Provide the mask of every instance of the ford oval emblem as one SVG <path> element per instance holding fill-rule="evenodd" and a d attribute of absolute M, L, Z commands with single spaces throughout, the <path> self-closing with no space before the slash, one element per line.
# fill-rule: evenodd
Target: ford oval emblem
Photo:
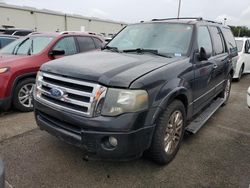
<path fill-rule="evenodd" d="M 56 88 L 52 88 L 49 92 L 50 92 L 51 97 L 59 99 L 64 95 L 64 92 L 61 90 Z"/>

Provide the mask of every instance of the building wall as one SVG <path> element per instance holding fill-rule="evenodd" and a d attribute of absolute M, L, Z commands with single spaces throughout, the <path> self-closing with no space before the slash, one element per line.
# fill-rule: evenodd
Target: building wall
<path fill-rule="evenodd" d="M 105 33 L 107 37 L 110 34 L 115 34 L 121 30 L 127 23 L 122 23 L 99 19 L 80 16 L 66 15 L 62 13 L 51 11 L 40 10 L 32 8 L 22 7 L 4 4 L 0 4 L 0 27 L 10 26 L 18 28 L 22 28 L 33 29 L 37 31 L 45 31 L 49 32 L 56 31 L 62 31 L 66 30 L 71 31 L 81 31 L 84 27 L 85 31 L 89 31 L 99 33 Z"/>

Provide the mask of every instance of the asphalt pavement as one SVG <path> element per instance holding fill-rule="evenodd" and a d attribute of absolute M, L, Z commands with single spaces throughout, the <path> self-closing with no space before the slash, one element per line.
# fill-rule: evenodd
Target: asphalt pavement
<path fill-rule="evenodd" d="M 250 75 L 242 78 L 241 82 L 237 82 L 233 83 L 230 100 L 227 106 L 221 108 L 216 113 L 197 134 L 193 135 L 185 136 L 183 143 L 175 159 L 168 166 L 159 166 L 144 158 L 128 162 L 119 162 L 87 161 L 83 160 L 83 153 L 80 149 L 62 142 L 45 132 L 38 129 L 35 123 L 33 113 L 26 113 L 10 112 L 0 115 L 0 157 L 4 160 L 6 172 L 6 187 L 34 188 L 43 187 L 47 188 L 62 187 L 77 187 L 81 188 L 86 187 L 105 187 L 110 188 L 127 187 L 131 188 L 136 187 L 166 187 L 189 188 L 199 187 L 210 188 L 239 187 L 246 188 L 250 187 L 250 110 L 247 106 L 246 101 L 246 95 L 247 89 L 250 85 Z"/>

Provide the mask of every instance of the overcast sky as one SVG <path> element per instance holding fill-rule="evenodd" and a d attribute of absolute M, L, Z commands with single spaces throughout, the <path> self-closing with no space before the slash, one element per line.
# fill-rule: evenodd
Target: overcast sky
<path fill-rule="evenodd" d="M 72 1 L 66 0 L 0 0 L 0 2 L 4 2 L 10 4 L 34 7 L 41 9 L 47 9 L 65 12 L 65 13 L 80 14 L 86 16 L 91 16 L 125 22 L 132 23 L 144 20 L 149 20 L 153 18 L 160 18 L 175 17 L 177 16 L 178 0 L 70 0 Z M 232 25 L 245 25 L 250 27 L 250 0 L 182 0 L 181 12 L 181 16 L 196 16 L 219 21 L 222 22 L 225 17 L 227 18 L 227 24 Z"/>

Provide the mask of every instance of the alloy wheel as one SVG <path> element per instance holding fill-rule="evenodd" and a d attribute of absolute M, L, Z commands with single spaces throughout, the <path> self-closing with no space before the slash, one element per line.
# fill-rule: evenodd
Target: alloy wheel
<path fill-rule="evenodd" d="M 181 112 L 182 111 L 176 110 L 178 111 L 174 111 L 170 117 L 169 120 L 166 130 L 164 140 L 165 152 L 170 155 L 171 154 L 174 152 L 178 145 L 181 139 L 183 126 L 184 121 L 183 120 L 183 116 Z"/>
<path fill-rule="evenodd" d="M 31 108 L 33 107 L 33 98 L 32 94 L 33 96 L 34 85 L 33 83 L 30 83 L 23 85 L 19 91 L 18 95 L 18 99 L 19 101 L 24 107 Z"/>

